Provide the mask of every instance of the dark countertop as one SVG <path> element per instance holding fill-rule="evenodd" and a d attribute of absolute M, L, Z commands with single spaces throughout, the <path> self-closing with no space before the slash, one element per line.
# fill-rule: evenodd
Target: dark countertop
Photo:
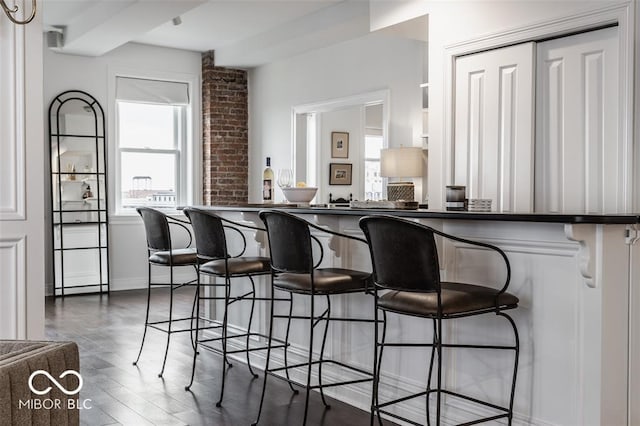
<path fill-rule="evenodd" d="M 640 213 L 618 214 L 606 214 L 564 213 L 560 214 L 554 213 L 509 213 L 487 212 L 448 211 L 419 209 L 415 210 L 385 209 L 358 209 L 346 207 L 319 207 L 285 204 L 245 204 L 234 206 L 197 206 L 201 208 L 216 211 L 257 212 L 264 209 L 277 209 L 299 214 L 330 215 L 360 216 L 373 215 L 391 215 L 401 217 L 433 219 L 464 220 L 500 221 L 521 222 L 560 223 L 575 224 L 635 224 L 640 223 Z"/>

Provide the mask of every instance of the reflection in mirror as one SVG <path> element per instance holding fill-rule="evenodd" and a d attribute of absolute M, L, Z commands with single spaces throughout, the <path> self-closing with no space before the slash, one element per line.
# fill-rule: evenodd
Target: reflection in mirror
<path fill-rule="evenodd" d="M 316 203 L 328 203 L 330 193 L 333 199 L 340 198 L 359 200 L 370 199 L 381 199 L 385 197 L 383 180 L 380 176 L 380 150 L 388 145 L 388 90 L 383 90 L 343 98 L 298 106 L 293 108 L 293 130 L 294 171 L 295 181 L 318 187 Z M 343 174 L 345 169 L 351 172 L 333 179 L 330 173 L 331 169 Z M 339 134 L 341 141 L 337 141 L 331 134 Z M 332 147 L 339 142 L 340 146 Z"/>
<path fill-rule="evenodd" d="M 89 94 L 79 91 L 68 91 L 57 96 L 52 102 L 49 109 L 49 125 L 51 164 L 52 237 L 54 272 L 54 294 L 58 296 L 90 292 L 108 292 L 108 235 L 105 151 L 105 130 L 104 113 L 99 103 Z"/>

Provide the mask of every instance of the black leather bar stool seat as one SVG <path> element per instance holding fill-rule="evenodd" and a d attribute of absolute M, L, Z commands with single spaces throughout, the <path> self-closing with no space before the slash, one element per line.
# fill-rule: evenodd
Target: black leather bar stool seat
<path fill-rule="evenodd" d="M 338 268 L 321 268 L 313 270 L 313 277 L 308 274 L 303 274 L 281 273 L 275 276 L 273 284 L 276 288 L 287 291 L 304 294 L 312 294 L 312 285 L 311 281 L 313 280 L 313 290 L 315 295 L 337 294 L 341 294 L 353 292 L 365 292 L 371 284 L 371 273 L 354 270 Z"/>
<path fill-rule="evenodd" d="M 159 265 L 165 266 L 169 266 L 171 265 L 176 266 L 195 265 L 197 262 L 197 253 L 195 248 L 187 248 L 183 249 L 175 249 L 168 251 L 156 251 L 151 253 L 149 257 L 149 262 Z"/>
<path fill-rule="evenodd" d="M 505 311 L 517 308 L 519 301 L 516 296 L 506 291 L 510 283 L 511 268 L 506 254 L 496 246 L 453 236 L 416 222 L 389 216 L 364 216 L 359 223 L 368 241 L 372 260 L 375 286 L 375 315 L 378 320 L 378 311 L 382 312 L 382 338 L 380 342 L 377 326 L 375 331 L 374 384 L 372 398 L 371 423 L 376 412 L 381 426 L 381 414 L 417 425 L 422 424 L 403 417 L 387 409 L 391 405 L 426 396 L 426 424 L 430 426 L 430 395 L 436 393 L 436 424 L 441 425 L 442 394 L 480 405 L 493 412 L 484 417 L 463 424 L 475 424 L 505 418 L 511 425 L 519 354 L 519 339 L 515 322 Z M 508 406 L 501 406 L 469 395 L 443 388 L 442 371 L 442 348 L 462 348 L 472 350 L 505 350 L 515 352 Z M 441 281 L 436 237 L 496 252 L 501 256 L 506 267 L 506 281 L 493 287 L 457 282 Z M 426 391 L 380 402 L 378 392 L 384 351 L 385 347 L 397 348 L 410 347 L 431 347 Z M 511 326 L 515 340 L 514 345 L 444 343 L 442 324 L 444 320 L 476 316 L 484 314 L 493 314 L 505 318 Z M 387 313 L 427 318 L 433 322 L 433 338 L 431 343 L 386 341 Z M 434 364 L 435 360 L 436 383 L 433 387 Z"/>
<path fill-rule="evenodd" d="M 441 282 L 441 312 L 443 318 L 453 317 L 461 315 L 477 314 L 495 310 L 497 305 L 499 309 L 507 309 L 517 307 L 519 301 L 517 297 L 509 293 L 498 293 L 498 290 L 482 286 L 452 282 Z M 438 316 L 438 299 L 436 293 L 423 293 L 403 291 L 390 291 L 378 298 L 378 308 L 393 312 L 431 318 Z"/>
<path fill-rule="evenodd" d="M 202 259 L 207 262 L 200 265 L 200 272 L 212 275 L 224 276 L 228 273 L 230 275 L 263 274 L 270 273 L 270 265 L 269 258 L 263 257 L 241 257 L 239 258 L 230 258 L 225 261 L 225 259 L 219 259 L 207 261 Z"/>

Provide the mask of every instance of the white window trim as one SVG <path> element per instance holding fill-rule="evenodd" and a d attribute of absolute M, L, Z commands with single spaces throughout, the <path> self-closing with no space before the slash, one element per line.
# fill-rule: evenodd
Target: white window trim
<path fill-rule="evenodd" d="M 120 158 L 117 140 L 117 124 L 116 77 L 123 77 L 158 80 L 188 83 L 190 104 L 185 107 L 186 121 L 184 150 L 179 155 L 181 174 L 178 178 L 179 190 L 182 198 L 177 202 L 179 207 L 190 203 L 196 205 L 202 203 L 201 155 L 201 124 L 200 75 L 185 73 L 178 73 L 116 67 L 108 67 L 108 111 L 107 118 L 108 128 L 107 143 L 109 198 L 109 215 L 114 218 L 131 218 L 137 220 L 137 214 L 135 210 L 131 211 L 118 209 L 121 200 L 120 187 L 119 164 Z M 168 209 L 167 213 L 175 213 L 175 209 Z M 152 152 L 143 148 L 143 152 Z"/>

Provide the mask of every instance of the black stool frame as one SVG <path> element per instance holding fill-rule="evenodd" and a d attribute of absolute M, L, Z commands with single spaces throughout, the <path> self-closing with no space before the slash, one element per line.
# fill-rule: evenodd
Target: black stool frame
<path fill-rule="evenodd" d="M 291 309 L 288 315 L 275 315 L 274 310 L 274 303 L 271 304 L 269 331 L 269 342 L 263 382 L 263 387 L 257 419 L 251 426 L 256 426 L 259 422 L 263 406 L 268 374 L 287 382 L 294 393 L 298 393 L 293 384 L 306 388 L 305 407 L 302 425 L 306 424 L 308 413 L 310 390 L 319 389 L 321 398 L 326 408 L 330 408 L 324 394 L 324 388 L 367 382 L 373 380 L 373 373 L 338 361 L 324 359 L 324 350 L 330 321 L 344 321 L 374 323 L 374 319 L 361 318 L 331 317 L 331 309 L 330 294 L 324 293 L 317 293 L 314 284 L 314 276 L 313 272 L 322 263 L 324 252 L 321 242 L 309 232 L 310 239 L 316 242 L 320 250 L 319 260 L 313 264 L 313 258 L 309 259 L 308 271 L 310 269 L 311 285 L 310 291 L 290 291 L 273 287 L 274 280 L 279 273 L 292 272 L 296 273 L 300 271 L 280 270 L 271 265 L 271 294 L 274 298 L 275 289 L 288 292 L 292 298 L 294 293 L 310 295 L 310 316 L 292 315 Z M 282 319 L 288 319 L 285 342 L 288 343 L 290 323 L 292 319 L 309 320 L 309 346 L 308 362 L 291 365 L 287 365 L 287 347 L 284 348 L 284 355 L 285 367 L 269 368 L 271 349 L 277 347 L 270 344 L 273 338 L 273 324 L 275 318 Z M 326 363 L 334 364 L 366 376 L 366 378 L 341 381 L 327 384 L 322 384 L 322 366 Z M 269 211 L 262 211 L 258 214 L 268 228 L 266 217 L 271 214 L 275 214 L 290 218 L 303 223 L 307 226 L 325 233 L 361 242 L 367 244 L 366 240 L 353 236 L 325 229 L 285 212 L 274 210 Z M 319 360 L 313 360 L 313 343 L 314 329 L 321 321 L 325 321 Z M 290 369 L 307 367 L 307 384 L 301 384 L 292 380 L 289 374 Z M 316 315 L 314 300 L 316 295 L 326 295 L 327 307 L 320 315 Z M 312 369 L 313 365 L 318 365 L 318 385 L 311 385 Z M 273 260 L 274 253 L 271 239 L 269 239 L 270 252 Z M 276 375 L 279 371 L 284 371 L 286 376 Z M 346 294 L 351 292 L 345 291 L 332 294 Z M 364 293 L 372 295 L 368 287 Z M 311 242 L 309 242 L 309 251 L 311 251 Z M 303 273 L 309 273 L 305 269 Z"/>
<path fill-rule="evenodd" d="M 167 339 L 162 367 L 158 377 L 162 377 L 165 368 L 169 347 L 171 335 L 175 333 L 192 332 L 192 328 L 172 329 L 173 322 L 192 321 L 196 300 L 195 296 L 190 317 L 173 319 L 173 295 L 174 291 L 188 285 L 193 284 L 196 280 L 178 284 L 174 284 L 174 267 L 192 266 L 197 271 L 194 255 L 194 263 L 174 265 L 174 255 L 168 255 L 168 265 L 151 262 L 150 258 L 154 253 L 164 251 L 170 253 L 174 252 L 170 228 L 172 226 L 176 226 L 182 229 L 187 233 L 189 240 L 187 247 L 191 246 L 193 239 L 191 232 L 187 226 L 190 222 L 169 216 L 157 210 L 146 207 L 139 207 L 135 209 L 143 219 L 147 236 L 148 262 L 148 270 L 147 303 L 145 318 L 145 326 L 139 352 L 137 358 L 133 363 L 134 367 L 140 360 L 148 328 L 152 328 L 167 333 Z M 170 287 L 169 320 L 149 322 L 151 287 L 166 287 Z M 152 283 L 152 266 L 170 267 L 170 283 Z M 192 344 L 195 348 L 195 343 L 192 335 Z"/>
<path fill-rule="evenodd" d="M 369 243 L 372 259 L 374 259 L 374 251 L 366 222 L 371 220 L 380 219 L 409 223 L 417 229 L 422 229 L 444 238 L 470 245 L 482 247 L 495 251 L 504 259 L 506 270 L 506 279 L 504 285 L 496 294 L 494 307 L 466 313 L 452 314 L 443 314 L 442 309 L 442 301 L 440 291 L 436 291 L 438 308 L 436 315 L 428 317 L 433 321 L 433 341 L 429 343 L 418 343 L 386 342 L 387 312 L 426 318 L 422 315 L 412 315 L 406 312 L 395 312 L 378 306 L 378 290 L 397 289 L 377 283 L 376 260 L 373 261 L 375 302 L 375 320 L 379 319 L 378 310 L 382 311 L 382 338 L 380 342 L 378 327 L 375 328 L 374 379 L 370 424 L 373 426 L 375 414 L 377 413 L 378 423 L 382 426 L 381 414 L 418 426 L 423 425 L 382 408 L 419 397 L 426 396 L 426 407 L 427 425 L 431 425 L 429 402 L 429 395 L 436 392 L 436 425 L 440 426 L 441 408 L 441 395 L 446 394 L 494 409 L 502 413 L 466 422 L 461 425 L 472 425 L 502 418 L 506 418 L 510 426 L 512 424 L 513 410 L 519 355 L 519 337 L 515 323 L 511 317 L 503 311 L 516 308 L 517 306 L 499 304 L 498 299 L 508 288 L 511 276 L 511 267 L 508 259 L 504 251 L 497 247 L 489 244 L 465 239 L 448 234 L 419 223 L 409 221 L 391 216 L 382 215 L 365 217 L 360 220 L 360 225 Z M 504 350 L 514 350 L 514 365 L 509 403 L 507 407 L 497 405 L 453 391 L 442 389 L 442 348 L 462 348 Z M 425 391 L 409 395 L 393 400 L 380 403 L 378 397 L 380 373 L 384 347 L 431 347 L 427 387 Z M 506 319 L 512 327 L 514 334 L 514 345 L 493 345 L 447 344 L 442 342 L 442 321 L 446 319 L 455 319 L 488 313 L 493 313 Z M 436 376 L 436 387 L 432 389 L 434 362 L 437 355 Z M 439 269 L 436 256 L 435 267 Z"/>
<path fill-rule="evenodd" d="M 203 249 L 207 244 L 196 244 L 198 251 L 197 283 L 195 311 L 193 331 L 195 335 L 193 363 L 190 383 L 185 388 L 188 392 L 193 384 L 198 352 L 196 348 L 200 347 L 223 355 L 222 383 L 219 399 L 216 403 L 217 408 L 221 406 L 224 394 L 226 374 L 226 366 L 233 367 L 227 355 L 241 353 L 245 353 L 248 369 L 254 378 L 258 377 L 251 366 L 250 353 L 256 351 L 265 350 L 268 346 L 250 347 L 250 337 L 258 337 L 267 338 L 268 336 L 261 333 L 251 331 L 255 305 L 255 301 L 280 301 L 289 302 L 291 311 L 292 299 L 274 299 L 270 297 L 256 297 L 255 276 L 268 275 L 270 271 L 254 273 L 230 273 L 229 260 L 242 257 L 246 251 L 247 245 L 246 238 L 240 228 L 262 231 L 265 229 L 235 222 L 221 217 L 213 212 L 192 207 L 184 208 L 185 215 L 190 219 L 196 238 L 196 242 L 206 234 L 214 234 L 216 250 L 220 250 L 219 257 L 206 253 Z M 248 324 L 246 333 L 238 333 L 230 335 L 228 331 L 228 310 L 231 305 L 242 301 L 251 301 L 251 306 Z M 223 300 L 225 308 L 222 321 L 200 316 L 200 302 L 204 300 Z M 232 256 L 228 252 L 227 242 L 224 230 L 234 231 L 241 237 L 243 246 L 240 252 Z M 231 296 L 231 278 L 247 277 L 251 284 L 251 290 L 239 296 Z M 204 263 L 222 258 L 225 262 L 225 274 L 215 274 L 202 271 L 201 267 Z M 225 296 L 205 296 L 201 294 L 204 287 L 224 287 Z M 227 349 L 227 340 L 245 338 L 245 348 L 231 350 Z M 201 339 L 199 331 L 206 329 L 221 329 L 221 336 Z M 224 283 L 202 283 L 201 275 L 205 275 L 224 278 Z M 205 226 L 199 224 L 204 222 L 196 221 L 199 215 L 211 225 L 222 232 L 218 234 Z M 213 325 L 200 327 L 200 320 Z M 212 342 L 221 342 L 221 347 L 211 346 Z M 283 344 L 274 347 L 284 347 L 287 343 L 278 341 Z"/>

